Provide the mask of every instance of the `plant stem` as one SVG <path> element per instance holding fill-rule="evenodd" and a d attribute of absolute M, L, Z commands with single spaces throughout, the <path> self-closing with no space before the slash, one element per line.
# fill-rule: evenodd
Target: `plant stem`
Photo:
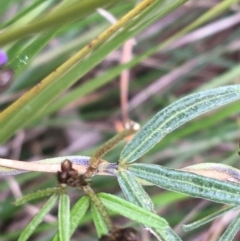
<path fill-rule="evenodd" d="M 48 159 L 50 163 L 44 162 L 44 163 L 40 161 L 46 161 L 46 159 L 38 161 L 31 162 L 27 162 L 16 160 L 6 159 L 0 158 L 0 175 L 14 175 L 30 171 L 43 172 L 47 172 L 56 173 L 61 170 L 61 162 L 65 160 L 66 159 L 72 159 L 72 158 L 68 156 L 66 157 L 60 157 L 58 162 L 55 161 L 55 163 L 51 163 L 51 161 L 55 159 L 55 158 Z M 111 164 L 104 160 L 100 160 L 100 164 L 98 172 L 95 174 L 102 175 L 114 175 L 114 171 L 115 167 L 113 164 Z M 79 155 L 79 160 L 78 160 L 75 165 L 73 161 L 73 167 L 78 173 L 82 173 L 86 172 L 88 166 L 85 162 L 83 159 L 83 162 L 81 158 Z M 76 157 L 73 158 L 77 159 Z"/>
<path fill-rule="evenodd" d="M 97 169 L 100 163 L 102 157 L 109 151 L 114 147 L 121 141 L 125 138 L 131 135 L 136 133 L 139 130 L 140 126 L 136 123 L 132 121 L 130 121 L 125 124 L 125 130 L 119 133 L 109 140 L 103 145 L 94 153 L 90 159 L 89 164 L 89 166 L 85 174 L 83 175 L 86 177 L 91 177 Z"/>
<path fill-rule="evenodd" d="M 110 231 L 114 229 L 114 225 L 113 225 L 111 220 L 108 214 L 106 209 L 103 204 L 99 198 L 95 193 L 92 188 L 88 185 L 84 186 L 81 186 L 81 188 L 90 199 L 95 205 L 99 212 L 102 216 L 103 220 L 104 220 L 107 227 L 108 231 Z"/>

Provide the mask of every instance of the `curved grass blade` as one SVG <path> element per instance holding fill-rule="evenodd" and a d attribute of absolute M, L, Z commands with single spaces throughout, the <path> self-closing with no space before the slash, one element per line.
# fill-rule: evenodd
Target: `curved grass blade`
<path fill-rule="evenodd" d="M 108 209 L 112 211 L 128 218 L 135 221 L 151 227 L 162 229 L 164 229 L 168 224 L 165 219 L 164 219 L 153 213 L 142 208 L 123 199 L 113 195 L 104 193 L 103 193 L 98 194 L 98 195 L 104 205 Z"/>
<path fill-rule="evenodd" d="M 65 193 L 64 193 L 60 195 L 59 203 L 58 218 L 59 237 L 60 241 L 69 241 L 70 235 L 70 203 L 69 196 Z"/>
<path fill-rule="evenodd" d="M 149 150 L 155 145 L 166 135 L 171 132 L 175 129 L 194 118 L 204 113 L 213 109 L 237 100 L 240 99 L 240 85 L 230 85 L 217 88 L 196 93 L 189 95 L 173 103 L 159 112 L 149 121 L 145 124 L 142 128 L 134 137 L 125 147 L 122 152 L 120 158 L 121 162 L 132 162 L 136 160 Z"/>
<path fill-rule="evenodd" d="M 142 187 L 136 179 L 130 172 L 126 171 L 121 171 L 123 172 L 119 172 L 118 179 L 119 184 L 121 188 L 127 199 L 131 202 L 152 212 L 156 212 L 154 210 L 154 206 L 149 196 Z M 167 225 L 164 229 L 152 228 L 147 227 L 147 229 L 155 235 L 158 240 L 165 241 L 181 241 L 180 237 L 168 226 Z"/>
<path fill-rule="evenodd" d="M 157 0 L 149 8 L 152 12 L 144 18 L 140 12 L 141 18 L 140 16 L 138 20 L 136 17 L 131 22 L 132 29 L 129 32 L 129 27 L 118 33 L 114 36 L 112 40 L 115 44 L 105 45 L 96 51 L 87 59 L 80 63 L 79 63 L 72 67 L 70 71 L 61 77 L 59 81 L 64 81 L 69 83 L 69 80 L 74 79 L 78 80 L 81 77 L 91 68 L 95 66 L 102 58 L 101 56 L 109 53 L 115 49 L 116 47 L 120 47 L 123 42 L 132 37 L 149 25 L 158 19 L 163 17 L 174 10 L 178 7 L 185 3 L 188 0 L 180 0 L 176 2 L 164 1 L 165 2 Z M 50 106 L 42 112 L 32 120 L 30 118 L 30 122 L 35 121 L 40 118 L 59 109 L 63 106 L 75 99 L 78 94 L 81 96 L 82 94 L 82 89 L 77 87 L 72 96 L 70 93 L 63 97 L 63 100 L 58 100 L 53 103 L 53 106 Z M 129 62 L 120 66 L 115 70 L 109 72 L 111 73 L 98 77 L 109 81 L 110 81 L 110 78 L 114 78 L 126 68 L 130 68 L 134 66 L 150 55 L 155 53 L 160 47 L 164 48 L 161 43 L 160 46 L 147 53 L 135 58 Z M 98 81 L 97 77 L 94 81 Z"/>
<path fill-rule="evenodd" d="M 115 77 L 125 69 L 130 68 L 134 66 L 138 63 L 142 61 L 151 55 L 155 53 L 161 49 L 164 49 L 171 41 L 197 27 L 205 22 L 210 20 L 211 19 L 215 16 L 221 13 L 224 9 L 228 9 L 232 4 L 232 0 L 221 3 L 213 9 L 210 9 L 207 13 L 202 16 L 189 26 L 184 29 L 180 33 L 178 32 L 173 38 L 167 39 L 167 41 L 150 49 L 145 53 L 134 58 L 132 60 L 125 64 L 120 65 L 116 67 L 109 71 L 109 74 L 106 74 L 105 80 L 107 78 L 113 78 Z M 61 99 L 59 105 L 58 102 L 60 101 L 53 103 L 53 107 L 51 106 L 49 110 L 45 110 L 44 114 L 53 112 L 70 102 L 78 98 L 77 92 L 81 92 L 80 86 L 79 88 L 76 88 L 76 91 L 67 93 L 67 94 L 62 102 Z M 180 6 L 182 3 L 183 5 L 185 1 L 177 1 L 173 3 L 172 4 L 171 2 L 172 6 L 166 6 L 165 4 L 169 2 L 170 4 L 170 1 L 165 1 L 164 5 L 165 7 L 164 14 L 172 11 L 176 8 Z M 154 8 L 158 10 L 158 13 L 161 6 L 154 6 Z M 158 19 L 163 16 L 163 15 L 159 16 L 155 15 Z M 143 25 L 145 23 L 141 22 L 139 25 Z"/>
<path fill-rule="evenodd" d="M 12 28 L 12 27 L 16 28 L 22 26 L 23 26 L 29 22 L 33 21 L 33 19 L 40 15 L 42 12 L 47 11 L 48 8 L 52 5 L 54 1 L 48 1 L 36 0 L 30 5 L 26 8 L 19 12 L 12 18 L 8 21 L 4 23 L 1 25 L 1 29 L 8 27 Z M 2 3 L 1 6 L 2 8 Z"/>
<path fill-rule="evenodd" d="M 33 218 L 30 222 L 25 228 L 18 239 L 18 241 L 24 241 L 28 240 L 28 239 L 33 233 L 36 228 L 42 221 L 44 217 L 53 207 L 57 201 L 58 197 L 58 195 L 54 194 L 54 195 L 49 198 L 49 199 L 39 211 Z"/>
<path fill-rule="evenodd" d="M 186 194 L 193 197 L 206 199 L 214 202 L 227 204 L 232 205 L 240 205 L 240 185 L 230 182 L 226 182 L 198 175 L 193 173 L 181 171 L 152 164 L 131 164 L 128 168 L 134 175 L 153 184 L 165 189 Z"/>
<path fill-rule="evenodd" d="M 237 233 L 240 229 L 240 212 L 237 217 L 231 222 L 227 229 L 224 233 L 220 238 L 218 241 L 232 241 Z"/>
<path fill-rule="evenodd" d="M 108 234 L 109 231 L 107 226 L 103 218 L 102 219 L 102 214 L 100 213 L 98 207 L 97 209 L 95 205 L 92 201 L 91 203 L 91 208 L 92 216 L 94 224 L 94 225 L 96 229 L 98 237 L 102 237 L 103 235 Z"/>
<path fill-rule="evenodd" d="M 226 207 L 215 212 L 197 221 L 190 224 L 184 225 L 183 226 L 183 230 L 186 231 L 190 231 L 199 227 L 215 219 L 216 218 L 217 218 L 231 210 L 235 209 L 237 207 L 233 206 L 229 206 L 231 207 Z"/>
<path fill-rule="evenodd" d="M 27 202 L 32 200 L 37 199 L 48 196 L 55 194 L 59 194 L 61 191 L 58 187 L 56 188 L 49 188 L 41 190 L 36 191 L 28 194 L 24 196 L 17 199 L 13 204 L 17 206 L 21 205 Z"/>
<path fill-rule="evenodd" d="M 15 29 L 7 29 L 1 34 L 0 39 L 0 45 L 4 45 L 10 42 L 24 37 L 28 35 L 52 28 L 55 28 L 62 25 L 62 21 L 64 18 L 64 23 L 68 23 L 74 21 L 91 13 L 95 11 L 95 9 L 101 7 L 105 6 L 109 4 L 114 1 L 99 0 L 95 0 L 89 1 L 75 1 L 64 8 L 59 8 L 54 11 L 50 14 L 25 25 Z"/>
<path fill-rule="evenodd" d="M 25 48 L 21 49 L 21 51 L 9 61 L 8 66 L 14 69 L 14 71 L 15 75 L 19 75 L 28 65 L 38 52 L 40 52 L 49 42 L 57 33 L 60 30 L 58 29 L 56 30 L 49 31 L 46 33 L 44 33 L 35 38 L 33 42 L 32 42 L 27 46 Z M 10 89 L 16 89 L 16 87 L 12 88 Z"/>
<path fill-rule="evenodd" d="M 70 215 L 70 237 L 76 229 L 78 227 L 79 223 L 86 213 L 88 209 L 90 204 L 89 197 L 85 196 L 83 196 L 73 207 L 71 210 Z M 53 241 L 58 241 L 59 239 L 59 234 L 57 233 L 52 240 Z"/>
<path fill-rule="evenodd" d="M 135 35 L 154 21 L 172 11 L 181 4 L 182 4 L 187 0 L 182 0 L 172 3 L 168 1 L 161 1 L 145 0 L 138 5 L 115 24 L 113 25 L 88 44 L 77 53 L 48 76 L 42 80 L 40 84 L 34 87 L 16 101 L 1 113 L 0 114 L 0 124 L 2 128 L 0 131 L 0 143 L 2 143 L 8 139 L 18 129 L 40 118 L 43 110 L 48 107 L 50 103 L 64 91 L 72 85 L 80 78 L 103 59 L 109 53 L 120 46 L 128 39 Z M 137 26 L 131 29 L 124 28 L 130 21 L 133 26 L 135 22 Z M 146 7 L 154 11 L 154 18 L 152 12 L 148 12 L 146 16 Z M 82 61 L 81 60 L 92 52 L 90 56 Z M 106 40 L 113 36 L 110 42 Z M 92 51 L 97 47 L 99 47 L 96 51 Z M 141 19 L 137 18 L 138 14 Z M 153 6 L 149 5 L 150 2 Z"/>

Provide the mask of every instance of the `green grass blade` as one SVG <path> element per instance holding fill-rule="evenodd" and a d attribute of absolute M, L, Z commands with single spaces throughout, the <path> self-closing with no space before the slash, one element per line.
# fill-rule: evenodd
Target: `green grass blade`
<path fill-rule="evenodd" d="M 239 65 L 236 65 L 236 66 L 232 68 L 228 71 L 224 73 L 223 74 L 216 77 L 217 78 L 212 79 L 208 82 L 202 85 L 198 88 L 198 91 L 209 89 L 228 84 L 228 82 L 232 81 L 240 75 L 240 69 Z"/>
<path fill-rule="evenodd" d="M 36 228 L 42 221 L 44 217 L 53 207 L 57 201 L 58 197 L 58 195 L 54 195 L 49 198 L 49 199 L 39 211 L 33 218 L 23 231 L 18 239 L 18 241 L 24 241 L 28 240 L 28 238 L 32 235 Z"/>
<path fill-rule="evenodd" d="M 8 66 L 14 69 L 15 75 L 17 75 L 23 71 L 28 66 L 31 61 L 39 51 L 43 49 L 55 35 L 58 31 L 59 30 L 52 30 L 39 36 L 32 42 L 29 45 L 22 49 L 21 50 L 17 55 L 9 61 Z"/>
<path fill-rule="evenodd" d="M 186 231 L 190 231 L 199 227 L 215 219 L 216 218 L 217 218 L 231 210 L 235 209 L 235 207 L 233 206 L 229 206 L 231 207 L 226 207 L 215 212 L 197 221 L 190 224 L 184 225 L 183 226 L 183 230 Z"/>
<path fill-rule="evenodd" d="M 162 49 L 170 42 L 172 41 L 168 40 L 167 41 L 151 49 L 145 53 L 134 58 L 130 61 L 127 63 L 118 66 L 110 70 L 109 69 L 109 74 L 103 74 L 102 78 L 109 79 L 109 78 L 113 78 L 120 74 L 124 69 L 130 68 L 134 66 L 156 52 L 160 50 L 158 49 Z M 220 6 L 215 8 L 217 9 L 211 10 L 202 17 L 201 17 L 197 20 L 188 28 L 184 29 L 179 36 L 200 25 L 206 21 L 207 21 L 216 15 L 221 13 L 224 9 L 226 9 L 232 4 L 232 0 L 231 1 L 227 1 L 218 5 Z M 47 113 L 51 113 L 59 109 L 65 105 L 65 104 L 69 103 L 75 99 L 77 99 L 77 92 L 81 92 L 80 86 L 79 88 L 68 94 L 63 99 L 65 100 L 60 100 L 60 104 L 59 101 L 58 102 L 53 104 L 53 107 L 49 107 L 51 108 L 45 112 Z M 178 2 L 174 3 L 178 6 L 183 3 L 185 1 L 180 1 L 182 2 Z M 222 47 L 220 51 L 222 53 L 223 49 Z M 173 7 L 174 7 L 178 7 L 176 6 L 173 3 Z M 166 9 L 166 11 L 168 11 L 169 12 L 170 11 Z"/>
<path fill-rule="evenodd" d="M 88 209 L 90 204 L 89 197 L 85 196 L 84 196 L 79 200 L 77 201 L 71 210 L 70 215 L 70 236 L 71 236 L 78 226 L 81 220 L 85 215 Z M 56 233 L 56 234 L 52 240 L 53 241 L 58 241 L 59 239 L 59 233 Z"/>
<path fill-rule="evenodd" d="M 168 224 L 165 219 L 162 218 L 155 214 L 125 200 L 116 196 L 110 194 L 102 193 L 101 193 L 97 196 L 99 196 L 102 202 L 106 208 L 130 219 L 148 226 L 156 228 L 164 228 L 169 225 Z"/>
<path fill-rule="evenodd" d="M 69 197 L 66 193 L 62 193 L 60 196 L 59 202 L 58 219 L 59 237 L 60 241 L 69 241 L 70 237 L 70 201 Z"/>
<path fill-rule="evenodd" d="M 133 203 L 150 211 L 155 212 L 154 210 L 154 206 L 149 196 L 142 187 L 133 175 L 127 171 L 121 171 L 123 172 L 119 172 L 118 179 L 119 184 L 121 188 L 127 199 L 128 200 Z M 163 229 L 154 228 L 152 229 L 148 227 L 147 227 L 159 240 L 166 241 L 181 241 L 180 237 L 168 226 L 167 226 Z"/>
<path fill-rule="evenodd" d="M 106 234 L 108 234 L 109 231 L 105 222 L 103 218 L 102 219 L 102 214 L 99 212 L 98 207 L 97 209 L 95 205 L 92 201 L 91 206 L 91 211 L 94 224 L 95 227 L 97 232 L 98 237 L 100 237 Z"/>
<path fill-rule="evenodd" d="M 0 142 L 3 142 L 13 135 L 16 130 L 37 118 L 41 115 L 41 113 L 57 96 L 68 88 L 103 59 L 107 55 L 112 51 L 120 46 L 128 39 L 132 37 L 142 30 L 147 26 L 146 23 L 151 24 L 155 18 L 165 16 L 169 11 L 173 11 L 179 4 L 184 2 L 184 0 L 179 1 L 178 4 L 172 4 L 168 1 L 167 6 L 160 1 L 153 2 L 158 5 L 157 6 L 161 8 L 161 11 L 156 11 L 156 8 L 149 6 L 148 2 L 152 2 L 152 0 L 145 0 L 108 29 L 92 41 L 86 46 L 47 77 L 38 85 L 33 88 L 4 111 L 0 115 L 0 124 L 2 127 L 0 135 Z M 124 27 L 130 22 L 138 25 L 131 31 L 127 30 L 124 32 Z M 88 55 L 92 50 L 101 45 L 102 45 L 99 49 L 91 54 L 88 58 L 81 62 L 81 59 Z M 146 8 L 150 8 L 157 13 L 153 19 L 151 11 L 146 16 Z M 140 25 L 139 20 L 135 19 L 136 16 L 142 16 Z M 116 33 L 114 37 L 110 41 L 106 41 L 115 34 Z M 123 30 L 119 31 L 122 27 Z"/>
<path fill-rule="evenodd" d="M 175 129 L 203 113 L 211 110 L 234 101 L 240 98 L 240 85 L 228 85 L 230 86 L 225 86 L 192 94 L 185 97 L 173 103 L 159 112 L 149 121 L 145 124 L 142 128 L 134 137 L 125 147 L 121 154 L 120 159 L 123 162 L 132 162 L 136 160 L 149 150 L 155 145 L 166 135 L 171 132 Z"/>
<path fill-rule="evenodd" d="M 102 75 L 95 78 L 90 81 L 84 83 L 74 89 L 61 98 L 56 101 L 48 108 L 44 110 L 43 111 L 40 115 L 42 116 L 50 114 L 59 110 L 68 104 L 76 100 L 81 98 L 94 91 L 103 86 L 109 82 L 115 80 L 111 77 L 116 76 L 115 68 L 111 69 L 109 72 L 102 74 Z"/>
<path fill-rule="evenodd" d="M 131 164 L 128 168 L 134 175 L 142 179 L 152 183 L 164 189 L 182 193 L 189 195 L 193 197 L 206 199 L 212 201 L 232 205 L 240 205 L 240 185 L 230 182 L 221 181 L 214 179 L 205 177 L 195 174 L 191 173 L 163 167 L 159 165 L 149 164 Z"/>
<path fill-rule="evenodd" d="M 50 6 L 51 6 L 54 1 L 44 1 L 39 0 L 35 1 L 29 6 L 20 12 L 15 16 L 8 21 L 4 23 L 1 27 L 2 28 L 8 27 L 13 28 L 19 27 L 24 25 L 31 21 L 38 16 L 43 12 Z"/>
<path fill-rule="evenodd" d="M 37 33 L 43 30 L 45 30 L 58 27 L 62 25 L 64 18 L 64 24 L 68 23 L 83 17 L 95 11 L 96 8 L 102 7 L 114 1 L 107 0 L 84 0 L 86 1 L 81 1 L 73 2 L 70 6 L 70 4 L 65 8 L 60 8 L 57 10 L 46 16 L 41 18 L 41 20 L 36 20 L 24 26 L 15 29 L 7 29 L 1 34 L 0 39 L 0 45 L 4 45 L 8 43 L 17 39 L 22 38 L 30 34 Z"/>
<path fill-rule="evenodd" d="M 13 204 L 17 206 L 21 205 L 29 201 L 37 199 L 48 196 L 55 194 L 59 194 L 60 190 L 59 188 L 46 188 L 48 189 L 39 190 L 28 194 L 24 196 L 17 199 Z"/>
<path fill-rule="evenodd" d="M 218 241 L 232 241 L 237 233 L 240 229 L 240 212 L 237 217 L 231 222 L 227 229 L 224 233 L 220 238 Z"/>
<path fill-rule="evenodd" d="M 50 114 L 59 110 L 65 106 L 66 105 L 82 97 L 87 94 L 91 91 L 93 91 L 105 84 L 109 82 L 114 80 L 123 70 L 131 68 L 142 60 L 144 59 L 140 58 L 138 58 L 142 55 L 138 55 L 135 57 L 130 61 L 126 63 L 122 64 L 120 64 L 106 71 L 102 74 L 101 75 L 94 78 L 88 82 L 83 84 L 78 87 L 75 88 L 67 93 L 62 98 L 58 99 L 50 106 L 45 110 L 43 111 L 42 115 L 45 115 Z M 210 62 L 213 60 L 210 58 L 216 58 L 215 54 L 218 56 L 223 53 L 224 48 L 221 48 L 221 51 L 218 50 L 214 55 L 213 53 L 209 54 L 204 54 L 201 61 L 205 63 L 208 61 Z M 229 78 L 234 78 L 234 77 L 233 73 L 230 77 L 228 74 Z M 237 74 L 235 70 L 235 72 L 235 78 Z"/>
<path fill-rule="evenodd" d="M 114 36 L 112 40 L 115 44 L 109 43 L 111 44 L 106 43 L 100 49 L 95 52 L 87 59 L 79 63 L 72 67 L 70 71 L 65 75 L 61 77 L 59 81 L 63 81 L 69 84 L 69 80 L 77 80 L 83 76 L 92 68 L 102 60 L 102 56 L 105 56 L 118 47 L 130 38 L 137 34 L 154 21 L 152 15 L 155 15 L 155 20 L 165 16 L 170 12 L 174 10 L 187 0 L 181 0 L 176 2 L 166 1 L 155 1 L 154 5 L 149 7 L 150 10 L 155 12 L 154 14 L 151 12 L 146 15 L 146 13 L 139 14 L 140 19 L 136 19 L 132 20 L 131 25 L 134 29 L 134 30 L 129 31 L 129 25 L 125 30 L 121 31 Z M 97 82 L 108 82 L 119 74 L 125 69 L 130 68 L 149 56 L 148 54 L 136 58 L 128 63 L 119 66 L 109 71 L 109 73 L 104 74 L 98 78 L 98 77 L 93 80 L 93 86 Z M 81 96 L 85 95 L 89 92 L 84 93 L 80 86 L 72 94 L 71 92 L 61 99 L 56 101 L 53 105 L 46 109 L 35 118 L 38 119 L 59 109 L 68 103 L 72 101 L 77 98 L 78 94 Z M 155 53 L 159 49 L 155 49 L 151 54 Z M 82 86 L 85 88 L 89 87 L 87 83 L 87 85 Z M 137 27 L 133 25 L 137 23 Z M 145 15 L 145 17 L 141 16 Z"/>

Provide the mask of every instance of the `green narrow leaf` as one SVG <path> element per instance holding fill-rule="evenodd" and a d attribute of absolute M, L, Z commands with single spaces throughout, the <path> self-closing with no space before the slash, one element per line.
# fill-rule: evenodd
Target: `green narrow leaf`
<path fill-rule="evenodd" d="M 92 201 L 91 204 L 91 208 L 92 216 L 95 228 L 96 228 L 97 233 L 98 237 L 100 237 L 106 234 L 108 234 L 109 231 L 103 218 L 102 219 L 102 214 L 99 212 L 98 207 L 97 209 L 95 205 Z"/>
<path fill-rule="evenodd" d="M 162 218 L 155 214 L 125 200 L 116 196 L 110 194 L 102 193 L 98 194 L 98 195 L 106 208 L 110 210 L 128 218 L 135 221 L 146 225 L 152 227 L 161 229 L 166 227 L 168 224 L 165 219 Z"/>
<path fill-rule="evenodd" d="M 16 56 L 9 61 L 8 66 L 14 69 L 15 75 L 19 75 L 30 63 L 37 53 L 41 51 L 57 33 L 60 30 L 58 29 L 53 31 L 49 31 L 46 33 L 42 34 L 35 38 L 33 42 L 32 42 L 18 53 Z M 14 89 L 16 89 L 15 85 L 13 89 L 12 87 L 11 90 Z"/>
<path fill-rule="evenodd" d="M 127 200 L 139 206 L 144 208 L 149 211 L 153 211 L 154 213 L 154 206 L 149 196 L 142 187 L 136 180 L 134 176 L 130 173 L 127 171 L 123 171 L 118 173 L 118 182 Z"/>
<path fill-rule="evenodd" d="M 70 215 L 70 237 L 76 229 L 78 227 L 79 223 L 86 213 L 89 207 L 90 201 L 89 202 L 89 197 L 85 196 L 84 196 L 79 200 L 78 200 L 76 204 L 75 204 L 71 210 Z M 53 241 L 58 241 L 59 239 L 59 235 L 57 232 L 56 234 L 52 240 Z"/>
<path fill-rule="evenodd" d="M 13 204 L 17 206 L 22 205 L 22 204 L 32 200 L 48 196 L 55 194 L 59 194 L 60 190 L 59 188 L 46 188 L 48 189 L 39 190 L 28 194 L 24 196 L 17 199 Z"/>
<path fill-rule="evenodd" d="M 240 205 L 240 185 L 230 182 L 221 181 L 211 178 L 201 176 L 193 173 L 181 171 L 152 164 L 131 164 L 128 168 L 134 175 L 142 179 L 160 187 L 169 190 L 184 193 L 191 196 L 198 198 L 203 198 L 212 201 L 232 205 Z"/>
<path fill-rule="evenodd" d="M 37 226 L 41 223 L 44 217 L 53 207 L 57 201 L 58 197 L 58 195 L 54 194 L 54 195 L 49 198 L 49 199 L 39 211 L 33 218 L 30 222 L 25 228 L 22 232 L 19 238 L 18 237 L 18 241 L 24 241 L 28 240 L 28 239 L 32 234 L 35 230 Z"/>
<path fill-rule="evenodd" d="M 58 217 L 59 231 L 59 235 L 60 241 L 69 241 L 70 237 L 70 203 L 69 196 L 65 193 L 64 193 L 60 195 L 59 206 Z"/>
<path fill-rule="evenodd" d="M 239 230 L 240 228 L 240 212 L 237 217 L 231 222 L 227 229 L 224 233 L 220 238 L 218 241 L 232 241 Z"/>
<path fill-rule="evenodd" d="M 235 209 L 235 207 L 233 206 L 229 206 L 231 207 L 226 207 L 215 212 L 197 221 L 190 224 L 184 225 L 183 226 L 183 230 L 186 231 L 190 231 L 199 227 L 213 220 L 218 217 L 219 217 L 224 214 L 231 210 Z"/>
<path fill-rule="evenodd" d="M 72 235 L 75 230 L 79 224 L 79 223 L 84 216 L 87 211 L 89 207 L 90 201 L 89 202 L 89 197 L 85 196 L 83 196 L 73 207 L 70 214 L 71 214 L 70 221 L 70 234 Z"/>
<path fill-rule="evenodd" d="M 164 229 L 161 229 L 157 228 L 159 229 L 154 228 L 150 230 L 153 234 L 159 238 L 160 238 L 160 241 L 182 241 L 182 239 L 172 230 L 170 226 L 169 226 Z"/>
<path fill-rule="evenodd" d="M 132 162 L 136 160 L 149 150 L 156 144 L 166 135 L 185 123 L 205 112 L 209 111 L 213 109 L 229 103 L 234 101 L 240 98 L 240 85 L 230 85 L 217 88 L 196 93 L 189 95 L 173 103 L 159 112 L 149 121 L 145 124 L 142 128 L 127 145 L 126 145 L 121 154 L 120 159 L 123 162 Z"/>
<path fill-rule="evenodd" d="M 131 202 L 150 211 L 155 212 L 154 210 L 154 206 L 149 196 L 142 187 L 136 179 L 130 172 L 126 171 L 122 172 L 119 172 L 118 181 L 121 188 L 127 199 Z M 168 226 L 167 225 L 164 229 L 152 228 L 147 227 L 148 230 L 155 235 L 158 239 L 158 240 L 165 241 L 181 241 L 180 237 Z"/>

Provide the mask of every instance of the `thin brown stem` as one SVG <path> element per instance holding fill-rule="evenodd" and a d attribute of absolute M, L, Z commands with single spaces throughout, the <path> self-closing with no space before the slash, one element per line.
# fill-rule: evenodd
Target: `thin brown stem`
<path fill-rule="evenodd" d="M 120 91 L 121 97 L 120 95 L 121 103 L 121 107 L 122 117 L 123 123 L 126 123 L 129 118 L 128 111 L 128 97 L 129 87 L 130 71 L 128 68 L 127 70 L 123 70 L 120 77 Z M 134 40 L 132 39 L 128 39 L 123 46 L 121 60 L 121 64 L 125 63 L 131 60 L 132 58 L 132 51 Z"/>
<path fill-rule="evenodd" d="M 135 133 L 139 130 L 139 126 L 137 123 L 128 121 L 130 122 L 126 123 L 125 130 L 119 133 L 109 140 L 96 151 L 92 156 L 89 162 L 89 166 L 85 174 L 83 175 L 86 177 L 91 177 L 97 169 L 100 163 L 101 158 L 114 147 L 121 141 L 125 138 Z"/>

